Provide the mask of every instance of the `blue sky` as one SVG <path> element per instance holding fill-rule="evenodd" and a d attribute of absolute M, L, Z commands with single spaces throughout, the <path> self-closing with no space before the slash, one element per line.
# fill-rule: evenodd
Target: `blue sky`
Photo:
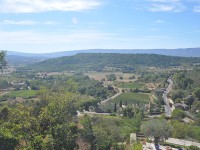
<path fill-rule="evenodd" d="M 177 48 L 200 47 L 200 0 L 0 0 L 0 49 L 7 50 L 34 53 L 40 53 L 62 51 L 88 49 L 142 49 L 165 48 Z"/>

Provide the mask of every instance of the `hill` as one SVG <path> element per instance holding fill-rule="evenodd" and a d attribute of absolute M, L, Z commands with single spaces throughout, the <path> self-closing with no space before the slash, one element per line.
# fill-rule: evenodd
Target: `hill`
<path fill-rule="evenodd" d="M 34 56 L 28 57 L 16 55 L 8 55 L 7 54 L 6 59 L 8 63 L 8 64 L 15 65 L 15 66 L 18 65 L 28 65 L 38 62 L 42 61 L 48 58 L 38 57 L 35 56 L 33 57 Z"/>
<path fill-rule="evenodd" d="M 50 53 L 37 54 L 27 53 L 22 53 L 18 52 L 10 51 L 7 52 L 7 55 L 11 55 L 27 57 L 36 57 L 49 58 L 53 58 L 65 56 L 71 56 L 75 55 L 79 53 L 111 53 L 128 54 L 156 54 L 172 56 L 190 57 L 200 57 L 200 48 L 187 48 L 183 49 L 98 49 L 80 50 L 66 51 Z"/>
<path fill-rule="evenodd" d="M 88 70 L 92 70 L 99 71 L 103 70 L 106 66 L 109 67 L 114 67 L 120 69 L 125 69 L 125 71 L 134 69 L 134 67 L 143 66 L 150 66 L 163 67 L 172 66 L 187 65 L 191 65 L 194 63 L 200 63 L 200 58 L 190 57 L 182 57 L 168 56 L 153 54 L 108 54 L 98 53 L 100 54 L 94 53 L 80 53 L 82 54 L 77 54 L 73 56 L 68 56 L 56 58 L 51 59 L 36 63 L 28 67 L 28 68 L 32 70 L 43 71 L 60 71 L 69 70 L 67 71 L 76 70 L 81 70 L 79 71 Z"/>

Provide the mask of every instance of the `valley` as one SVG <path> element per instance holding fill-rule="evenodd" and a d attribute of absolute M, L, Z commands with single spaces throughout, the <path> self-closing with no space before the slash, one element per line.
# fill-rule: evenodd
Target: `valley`
<path fill-rule="evenodd" d="M 89 149 L 93 147 L 100 149 L 113 148 L 117 148 L 121 150 L 130 149 L 144 141 L 151 142 L 149 135 L 143 128 L 143 125 L 154 120 L 166 121 L 168 130 L 164 131 L 160 138 L 160 144 L 170 146 L 176 148 L 185 146 L 169 141 L 165 142 L 163 135 L 167 133 L 167 137 L 200 142 L 200 130 L 199 126 L 200 120 L 199 108 L 200 104 L 199 97 L 199 67 L 200 58 L 180 57 L 164 56 L 148 54 L 89 54 L 79 54 L 74 56 L 57 58 L 47 60 L 26 65 L 16 66 L 9 72 L 4 72 L 1 74 L 0 87 L 1 91 L 0 96 L 0 126 L 4 128 L 0 133 L 4 135 L 4 140 L 8 140 L 12 141 L 10 146 L 16 146 L 21 148 L 32 147 L 48 147 L 48 144 L 45 145 L 48 135 L 57 144 L 62 147 L 61 141 L 66 143 L 63 146 L 77 145 L 86 144 Z M 141 132 L 146 138 L 134 140 L 131 144 L 129 142 L 131 133 L 137 133 Z M 70 133 L 70 137 L 65 137 L 59 130 Z M 58 137 L 54 135 L 58 133 L 62 138 L 56 141 Z M 159 126 L 154 125 L 159 131 Z M 25 139 L 28 143 L 22 143 Z M 17 131 L 14 127 L 17 126 Z M 156 133 L 151 133 L 152 136 Z"/>

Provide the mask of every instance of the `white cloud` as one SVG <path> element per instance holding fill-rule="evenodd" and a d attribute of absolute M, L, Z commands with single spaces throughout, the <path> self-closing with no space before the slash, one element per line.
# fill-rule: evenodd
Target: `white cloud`
<path fill-rule="evenodd" d="M 48 25 L 55 25 L 60 24 L 60 23 L 52 21 L 46 21 L 41 24 Z"/>
<path fill-rule="evenodd" d="M 168 11 L 172 11 L 174 8 L 174 6 L 165 5 L 157 4 L 153 4 L 151 8 L 148 9 L 153 12 L 164 11 L 162 12 Z"/>
<path fill-rule="evenodd" d="M 135 0 L 135 4 L 134 7 L 138 10 L 144 10 L 154 12 L 180 12 L 184 11 L 187 7 L 185 6 L 187 6 L 184 0 Z"/>
<path fill-rule="evenodd" d="M 81 11 L 83 10 L 92 9 L 100 5 L 100 4 L 99 0 L 0 0 L 0 12 L 11 13 L 33 13 L 51 11 Z"/>
<path fill-rule="evenodd" d="M 158 19 L 160 20 L 156 20 L 156 23 L 164 23 L 166 21 L 162 20 Z"/>
<path fill-rule="evenodd" d="M 169 3 L 180 2 L 180 0 L 148 0 L 152 2 L 156 2 Z"/>
<path fill-rule="evenodd" d="M 200 6 L 195 6 L 193 10 L 195 12 L 196 12 L 200 13 Z"/>
<path fill-rule="evenodd" d="M 184 11 L 186 7 L 183 5 L 179 3 L 165 3 L 167 4 L 160 3 L 158 4 L 157 2 L 156 4 L 152 4 L 152 5 L 149 9 L 150 11 L 155 12 L 179 12 Z"/>
<path fill-rule="evenodd" d="M 72 23 L 75 24 L 79 23 L 78 22 L 77 18 L 73 17 L 72 19 Z"/>
<path fill-rule="evenodd" d="M 0 24 L 13 25 L 34 25 L 39 23 L 34 21 L 28 20 L 21 21 L 9 20 L 2 20 L 4 21 L 0 22 Z"/>
<path fill-rule="evenodd" d="M 18 25 L 27 26 L 40 24 L 47 25 L 55 25 L 60 24 L 58 22 L 50 21 L 39 22 L 30 20 L 19 20 L 21 21 L 17 20 L 19 21 L 13 20 L 7 20 L 9 19 L 1 21 L 0 20 L 0 24 L 9 25 Z"/>
<path fill-rule="evenodd" d="M 61 44 L 82 42 L 86 42 L 90 41 L 90 42 L 94 40 L 107 39 L 111 38 L 114 35 L 109 33 L 104 33 L 96 31 L 84 30 L 76 30 L 74 31 L 69 33 L 61 32 L 42 33 L 38 32 L 28 31 L 18 31 L 12 32 L 4 31 L 0 31 L 0 40 L 2 45 L 2 43 L 10 45 L 15 44 L 47 44 L 47 45 L 51 43 L 52 44 Z"/>

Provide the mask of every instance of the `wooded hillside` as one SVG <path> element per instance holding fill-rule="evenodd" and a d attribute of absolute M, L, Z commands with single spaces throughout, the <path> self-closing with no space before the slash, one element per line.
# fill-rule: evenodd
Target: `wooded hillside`
<path fill-rule="evenodd" d="M 144 66 L 150 66 L 163 67 L 172 66 L 187 65 L 191 65 L 194 63 L 200 63 L 200 58 L 180 57 L 166 56 L 162 55 L 150 54 L 97 54 L 91 53 L 85 54 L 81 53 L 83 54 L 79 54 L 72 56 L 61 57 L 47 60 L 42 62 L 37 63 L 28 67 L 28 69 L 30 69 L 40 71 L 54 71 L 75 70 L 90 70 L 101 71 L 105 66 L 121 68 L 131 67 Z"/>

